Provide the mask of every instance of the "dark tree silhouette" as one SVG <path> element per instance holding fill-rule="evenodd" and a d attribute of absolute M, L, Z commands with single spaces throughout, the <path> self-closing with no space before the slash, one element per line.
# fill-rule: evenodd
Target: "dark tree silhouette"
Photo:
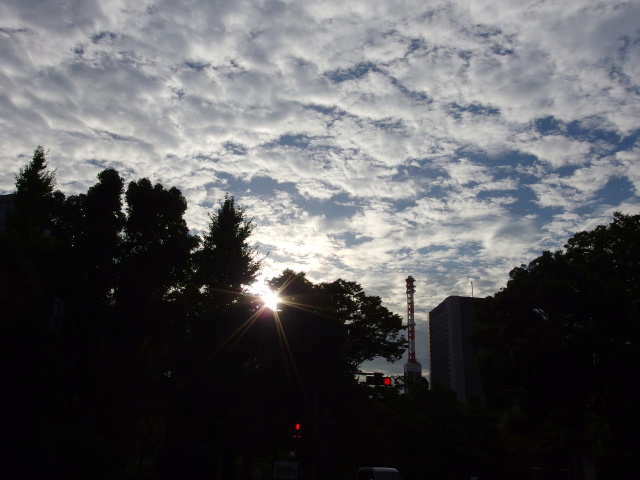
<path fill-rule="evenodd" d="M 56 214 L 64 197 L 62 193 L 54 190 L 55 184 L 55 172 L 48 170 L 48 164 L 43 146 L 38 146 L 35 150 L 31 162 L 21 169 L 16 178 L 16 185 L 14 201 L 14 209 L 9 216 L 8 224 L 22 230 L 35 228 L 40 231 L 50 231 L 53 226 Z"/>
<path fill-rule="evenodd" d="M 210 215 L 210 221 L 206 230 L 203 235 L 202 248 L 195 253 L 194 258 L 197 282 L 201 285 L 204 294 L 214 305 L 221 300 L 224 305 L 229 305 L 240 298 L 247 287 L 255 283 L 256 276 L 261 267 L 261 262 L 258 258 L 255 248 L 249 246 L 247 242 L 254 228 L 253 222 L 247 219 L 244 209 L 236 207 L 234 197 L 226 195 L 224 201 L 218 211 Z"/>
<path fill-rule="evenodd" d="M 247 288 L 254 283 L 263 263 L 249 241 L 255 225 L 227 194 L 201 237 L 191 234 L 184 219 L 187 203 L 179 189 L 154 185 L 146 178 L 130 182 L 125 192 L 123 178 L 112 168 L 98 173 L 98 182 L 85 193 L 66 197 L 55 189 L 55 172 L 49 172 L 43 148 L 37 147 L 32 161 L 16 177 L 16 209 L 5 231 L 0 232 L 0 339 L 7 372 L 3 407 L 16 414 L 4 417 L 0 445 L 13 461 L 0 465 L 0 476 L 90 478 L 105 475 L 155 474 L 164 479 L 178 473 L 209 478 L 214 470 L 225 480 L 238 479 L 236 467 L 242 459 L 244 478 L 250 478 L 256 466 L 270 472 L 273 459 L 297 457 L 306 476 L 350 478 L 355 467 L 366 458 L 403 459 L 409 472 L 411 460 L 385 441 L 402 442 L 407 428 L 416 429 L 407 410 L 399 417 L 396 409 L 421 403 L 403 402 L 398 390 L 376 391 L 357 383 L 357 372 L 363 362 L 378 357 L 391 361 L 400 359 L 405 349 L 401 318 L 383 307 L 380 298 L 367 295 L 359 284 L 343 280 L 314 284 L 304 274 L 287 270 L 269 282 L 284 298 L 277 313 L 265 310 Z M 434 458 L 445 458 L 427 440 L 420 446 Z M 418 412 L 425 419 L 418 424 L 439 435 L 441 430 L 428 428 L 432 413 Z M 303 426 L 303 439 L 292 439 L 292 427 L 299 421 Z M 372 426 L 369 414 L 387 416 L 381 423 Z M 463 422 L 458 414 L 450 413 L 451 424 Z M 410 439 L 421 443 L 419 430 L 414 430 Z M 449 408 L 446 393 L 436 398 Z"/>
<path fill-rule="evenodd" d="M 489 405 L 500 411 L 505 434 L 509 434 L 513 448 L 524 453 L 518 443 L 527 444 L 523 462 L 566 463 L 569 452 L 577 456 L 594 455 L 603 467 L 601 471 L 605 478 L 613 472 L 621 478 L 638 470 L 637 452 L 640 446 L 632 425 L 640 421 L 637 406 L 640 402 L 637 390 L 629 388 L 629 380 L 640 374 L 640 215 L 632 216 L 616 213 L 612 223 L 589 232 L 580 232 L 569 239 L 563 251 L 545 252 L 531 263 L 513 269 L 506 288 L 481 302 L 477 308 L 478 330 L 474 341 L 485 350 L 478 360 L 484 396 Z"/>

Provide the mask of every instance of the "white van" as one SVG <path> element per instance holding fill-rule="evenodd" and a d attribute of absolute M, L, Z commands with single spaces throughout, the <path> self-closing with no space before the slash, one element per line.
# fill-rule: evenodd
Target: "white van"
<path fill-rule="evenodd" d="M 401 476 L 397 469 L 393 468 L 385 467 L 360 467 L 358 471 L 358 476 L 357 480 L 402 480 Z"/>

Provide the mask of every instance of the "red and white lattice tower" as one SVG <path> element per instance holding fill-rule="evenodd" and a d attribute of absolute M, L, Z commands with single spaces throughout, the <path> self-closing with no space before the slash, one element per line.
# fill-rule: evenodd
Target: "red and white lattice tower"
<path fill-rule="evenodd" d="M 409 344 L 408 349 L 408 360 L 404 368 L 405 377 L 415 381 L 419 380 L 421 377 L 421 364 L 416 360 L 415 339 L 415 326 L 414 305 L 415 281 L 413 277 L 409 276 L 406 280 L 407 310 L 407 324 L 408 340 Z"/>

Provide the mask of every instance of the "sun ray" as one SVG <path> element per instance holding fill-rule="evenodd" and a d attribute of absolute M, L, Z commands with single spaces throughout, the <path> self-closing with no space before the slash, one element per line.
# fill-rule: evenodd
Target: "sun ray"
<path fill-rule="evenodd" d="M 301 395 L 301 399 L 307 408 L 311 408 L 309 393 L 305 389 L 283 325 L 280 316 L 283 308 L 290 307 L 331 319 L 331 309 L 303 303 L 295 300 L 295 296 L 281 296 L 281 292 L 285 291 L 291 282 L 288 278 L 276 292 L 267 287 L 254 286 L 248 290 L 252 293 L 247 297 L 252 299 L 259 305 L 243 323 L 201 361 L 174 389 L 177 389 L 200 370 L 218 354 L 223 356 L 216 361 L 217 365 L 228 355 L 232 345 L 245 335 L 256 321 L 271 318 L 275 323 L 280 350 L 283 357 L 286 371 L 286 376 L 289 380 L 291 390 Z M 231 294 L 239 294 L 237 291 L 221 290 L 219 291 Z"/>
<path fill-rule="evenodd" d="M 293 392 L 297 391 L 301 393 L 303 402 L 308 410 L 310 407 L 309 399 L 307 393 L 304 388 L 302 380 L 294 358 L 285 332 L 279 315 L 277 311 L 273 311 L 277 330 L 278 338 L 285 362 L 285 367 L 287 370 L 288 375 L 287 376 L 290 382 L 290 386 Z M 293 371 L 293 375 L 291 375 L 291 370 Z M 293 384 L 296 383 L 298 388 Z"/>

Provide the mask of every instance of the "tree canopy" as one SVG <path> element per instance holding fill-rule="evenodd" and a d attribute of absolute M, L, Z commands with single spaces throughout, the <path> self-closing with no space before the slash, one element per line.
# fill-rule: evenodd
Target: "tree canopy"
<path fill-rule="evenodd" d="M 53 223 L 56 211 L 56 207 L 63 199 L 62 192 L 54 191 L 55 183 L 55 171 L 49 171 L 45 152 L 43 146 L 38 146 L 35 150 L 31 162 L 24 166 L 16 177 L 16 185 L 14 205 L 15 209 L 9 217 L 9 224 L 22 230 L 32 228 L 44 231 L 50 229 Z"/>
<path fill-rule="evenodd" d="M 104 169 L 88 192 L 66 197 L 55 190 L 55 171 L 49 171 L 44 149 L 38 146 L 30 163 L 16 177 L 15 206 L 6 229 L 0 232 L 0 298 L 3 315 L 0 325 L 5 365 L 13 365 L 7 379 L 7 409 L 16 413 L 2 436 L 2 447 L 14 460 L 0 467 L 3 476 L 11 476 L 24 467 L 29 475 L 78 478 L 110 473 L 129 474 L 153 473 L 165 479 L 187 462 L 190 476 L 207 478 L 216 468 L 224 478 L 235 478 L 238 461 L 243 465 L 243 477 L 249 478 L 257 464 L 298 449 L 309 469 L 320 454 L 345 459 L 356 450 L 341 451 L 341 425 L 356 405 L 372 400 L 368 390 L 357 387 L 357 371 L 362 362 L 378 357 L 391 361 L 400 359 L 405 347 L 401 318 L 383 307 L 380 298 L 366 295 L 359 283 L 342 280 L 314 285 L 304 274 L 288 270 L 269 282 L 284 297 L 278 312 L 267 311 L 249 290 L 260 272 L 263 259 L 249 242 L 255 224 L 228 194 L 200 236 L 191 233 L 184 218 L 188 204 L 178 188 L 154 184 L 147 177 L 127 183 L 115 169 Z M 309 439 L 294 445 L 289 427 L 302 419 Z"/>
<path fill-rule="evenodd" d="M 478 364 L 485 399 L 490 406 L 501 412 L 502 426 L 515 445 L 526 440 L 532 461 L 549 461 L 554 452 L 587 448 L 611 471 L 622 476 L 638 469 L 636 453 L 640 447 L 634 425 L 640 421 L 639 413 L 640 396 L 631 385 L 640 372 L 640 216 L 615 213 L 612 224 L 599 226 L 589 232 L 579 232 L 569 239 L 563 251 L 546 252 L 528 264 L 512 269 L 506 288 L 482 301 L 477 308 L 478 329 L 475 338 L 476 344 L 484 349 Z"/>
<path fill-rule="evenodd" d="M 406 349 L 401 318 L 383 306 L 380 297 L 367 295 L 360 284 L 346 279 L 315 283 L 304 273 L 288 269 L 266 282 L 281 297 L 277 308 L 270 310 L 249 289 L 261 272 L 263 259 L 250 241 L 255 224 L 232 196 L 225 195 L 202 234 L 191 233 L 184 218 L 188 204 L 178 188 L 154 184 L 147 177 L 126 183 L 115 169 L 104 169 L 88 192 L 69 196 L 55 190 L 55 171 L 49 171 L 44 150 L 38 146 L 31 161 L 16 176 L 15 207 L 0 238 L 0 345 L 6 368 L 4 411 L 9 411 L 0 440 L 9 461 L 0 466 L 1 476 L 86 478 L 101 475 L 153 475 L 158 479 L 187 475 L 194 478 L 250 479 L 257 469 L 270 473 L 274 459 L 299 461 L 305 478 L 351 478 L 356 467 L 379 462 L 397 466 L 409 477 L 510 478 L 535 465 L 580 471 L 569 459 L 595 458 L 599 478 L 632 478 L 638 470 L 636 426 L 640 396 L 631 382 L 640 372 L 640 217 L 616 213 L 611 224 L 573 235 L 562 250 L 550 252 L 512 270 L 506 288 L 476 303 L 476 345 L 483 349 L 477 364 L 483 392 L 466 403 L 457 402 L 454 393 L 439 385 L 429 389 L 426 380 L 404 387 L 404 378 L 395 378 L 395 387 L 370 387 L 358 381 L 361 364 L 375 358 L 397 362 Z M 292 430 L 295 424 L 302 424 L 300 439 Z"/>

